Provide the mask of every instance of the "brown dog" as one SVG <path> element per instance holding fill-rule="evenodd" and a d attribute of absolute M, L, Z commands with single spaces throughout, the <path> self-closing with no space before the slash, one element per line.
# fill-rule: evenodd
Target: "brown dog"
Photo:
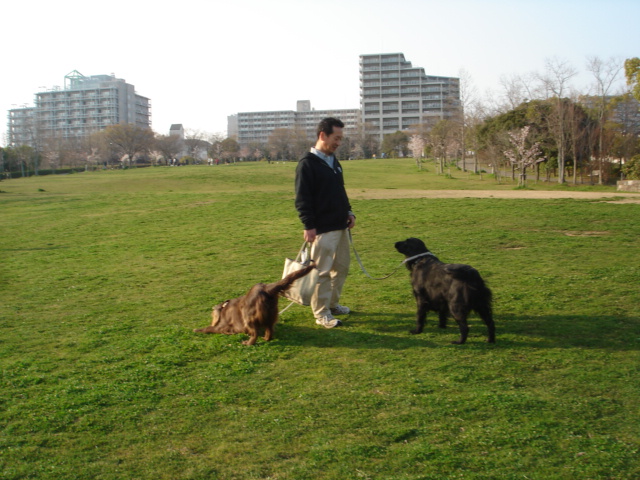
<path fill-rule="evenodd" d="M 272 338 L 275 324 L 278 319 L 278 296 L 288 290 L 294 281 L 308 274 L 312 269 L 316 268 L 314 262 L 310 262 L 310 265 L 290 274 L 278 282 L 268 284 L 260 283 L 253 286 L 246 295 L 226 301 L 213 307 L 211 326 L 194 330 L 194 332 L 201 333 L 235 334 L 244 333 L 249 334 L 250 338 L 242 343 L 246 345 L 255 345 L 260 330 L 265 329 L 264 339 L 268 342 Z"/>

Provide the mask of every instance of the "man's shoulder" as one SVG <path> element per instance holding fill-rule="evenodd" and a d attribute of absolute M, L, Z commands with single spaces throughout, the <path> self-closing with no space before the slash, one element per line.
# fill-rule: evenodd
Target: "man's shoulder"
<path fill-rule="evenodd" d="M 307 152 L 304 157 L 302 157 L 299 161 L 299 163 L 313 164 L 314 163 L 322 160 L 321 158 L 311 152 Z"/>

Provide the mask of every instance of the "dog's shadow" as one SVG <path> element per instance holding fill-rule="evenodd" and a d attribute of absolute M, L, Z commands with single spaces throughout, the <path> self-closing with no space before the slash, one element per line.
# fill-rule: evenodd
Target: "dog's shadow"
<path fill-rule="evenodd" d="M 486 343 L 487 330 L 481 319 L 475 316 L 470 317 L 471 332 L 466 344 L 461 346 L 450 344 L 459 334 L 456 322 L 450 319 L 447 329 L 438 328 L 435 317 L 428 321 L 423 334 L 413 335 L 408 332 L 414 327 L 414 318 L 404 313 L 390 313 L 368 314 L 354 311 L 347 319 L 344 326 L 329 330 L 313 325 L 302 325 L 298 322 L 283 317 L 277 327 L 276 338 L 283 345 L 299 346 L 306 344 L 321 348 L 342 347 L 356 349 L 377 349 L 405 350 L 415 348 L 437 348 L 449 347 L 470 349 L 517 348 L 546 349 L 603 348 L 621 351 L 640 351 L 640 343 L 637 339 L 638 318 L 605 316 L 593 317 L 550 315 L 532 316 L 505 313 L 497 316 L 497 344 Z"/>
<path fill-rule="evenodd" d="M 450 340 L 457 338 L 457 327 L 445 330 L 434 327 L 433 332 L 417 335 L 410 334 L 409 330 L 413 328 L 412 319 L 403 313 L 366 314 L 357 312 L 353 312 L 344 322 L 344 326 L 339 327 L 328 330 L 314 325 L 302 326 L 297 322 L 281 319 L 277 327 L 276 339 L 280 344 L 285 345 L 297 346 L 306 344 L 322 348 L 329 348 L 342 347 L 356 349 L 377 349 L 404 350 L 414 348 L 434 348 L 439 346 L 450 345 Z M 431 333 L 438 335 L 436 339 Z M 362 330 L 363 325 L 368 331 Z M 448 333 L 450 338 L 444 335 Z"/>

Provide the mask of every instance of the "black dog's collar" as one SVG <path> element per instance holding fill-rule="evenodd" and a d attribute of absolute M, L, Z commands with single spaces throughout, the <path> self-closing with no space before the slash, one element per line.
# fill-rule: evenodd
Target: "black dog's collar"
<path fill-rule="evenodd" d="M 436 256 L 431 252 L 426 252 L 410 257 L 406 258 L 402 263 L 404 264 L 421 257 L 430 255 L 432 256 Z"/>

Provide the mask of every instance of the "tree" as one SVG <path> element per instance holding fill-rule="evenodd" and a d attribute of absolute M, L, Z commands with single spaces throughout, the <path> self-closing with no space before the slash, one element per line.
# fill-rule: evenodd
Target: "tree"
<path fill-rule="evenodd" d="M 415 134 L 411 136 L 408 145 L 408 147 L 416 161 L 418 169 L 421 169 L 421 159 L 424 153 L 425 145 L 425 140 L 419 135 Z"/>
<path fill-rule="evenodd" d="M 292 141 L 292 130 L 287 128 L 277 128 L 272 131 L 268 139 L 268 143 L 271 156 L 274 160 L 288 160 L 291 154 L 290 149 Z"/>
<path fill-rule="evenodd" d="M 369 123 L 360 122 L 357 128 L 357 132 L 352 145 L 352 157 L 357 158 L 371 158 L 379 153 L 380 143 L 377 134 L 371 132 L 377 129 Z"/>
<path fill-rule="evenodd" d="M 25 177 L 29 167 L 33 165 L 37 165 L 38 161 L 36 160 L 37 154 L 36 150 L 32 147 L 27 145 L 19 145 L 13 149 L 17 162 L 21 169 L 22 177 Z"/>
<path fill-rule="evenodd" d="M 198 161 L 203 159 L 205 152 L 208 152 L 210 145 L 207 140 L 207 134 L 203 131 L 192 129 L 187 129 L 185 133 L 184 143 L 187 149 L 187 155 Z"/>
<path fill-rule="evenodd" d="M 533 84 L 532 75 L 527 76 L 515 75 L 500 77 L 499 83 L 503 89 L 503 93 L 501 105 L 504 105 L 503 110 L 504 111 L 512 110 L 516 108 L 522 103 L 537 97 L 531 84 Z"/>
<path fill-rule="evenodd" d="M 269 150 L 273 159 L 288 160 L 297 159 L 301 158 L 308 149 L 311 142 L 304 131 L 300 129 L 279 128 L 272 131 L 271 135 L 269 136 L 268 143 Z"/>
<path fill-rule="evenodd" d="M 602 179 L 604 167 L 603 160 L 605 155 L 603 146 L 606 118 L 608 111 L 608 100 L 609 92 L 613 84 L 621 69 L 618 61 L 613 58 L 605 62 L 597 57 L 592 57 L 588 59 L 587 69 L 593 74 L 596 81 L 595 97 L 597 98 L 596 109 L 599 123 L 598 136 L 598 161 L 599 167 L 598 172 L 599 184 L 603 184 Z"/>
<path fill-rule="evenodd" d="M 556 99 L 556 107 L 555 116 L 549 118 L 552 122 L 552 127 L 558 151 L 558 183 L 565 183 L 565 166 L 567 146 L 567 125 L 566 112 L 562 100 L 567 93 L 568 87 L 568 81 L 578 73 L 570 64 L 565 61 L 557 59 L 548 59 L 546 63 L 546 73 L 541 79 L 548 93 L 547 97 Z"/>
<path fill-rule="evenodd" d="M 172 160 L 178 157 L 183 150 L 184 146 L 183 140 L 177 135 L 156 135 L 154 144 L 154 148 L 160 155 L 163 158 L 167 165 L 171 163 Z"/>
<path fill-rule="evenodd" d="M 625 70 L 625 75 L 627 83 L 631 89 L 633 95 L 640 103 L 640 58 L 636 57 L 625 60 L 624 66 Z"/>
<path fill-rule="evenodd" d="M 147 153 L 153 145 L 154 137 L 153 133 L 151 129 L 145 128 L 130 124 L 117 124 L 108 126 L 102 133 L 106 142 L 116 150 L 120 155 L 120 159 L 127 157 L 131 166 L 136 156 Z"/>
<path fill-rule="evenodd" d="M 382 152 L 389 157 L 401 157 L 405 156 L 409 139 L 406 133 L 398 131 L 392 134 L 388 134 L 384 136 L 381 148 Z"/>
<path fill-rule="evenodd" d="M 640 155 L 636 155 L 628 162 L 623 166 L 622 171 L 626 179 L 633 180 L 640 180 Z"/>
<path fill-rule="evenodd" d="M 530 167 L 545 161 L 545 157 L 541 157 L 540 144 L 536 142 L 527 147 L 530 126 L 526 126 L 518 130 L 509 132 L 509 135 L 512 148 L 504 151 L 504 153 L 511 163 L 520 169 L 519 186 L 523 187 L 526 186 L 526 170 Z"/>
<path fill-rule="evenodd" d="M 450 151 L 456 149 L 456 127 L 455 123 L 449 120 L 441 120 L 433 126 L 429 133 L 429 143 L 432 148 L 432 152 L 438 161 L 439 172 L 440 174 L 444 173 L 444 168 L 447 162 Z"/>
<path fill-rule="evenodd" d="M 238 157 L 240 151 L 240 147 L 237 141 L 233 138 L 230 137 L 223 140 L 220 145 L 220 151 L 222 158 L 226 160 L 230 160 L 234 162 Z"/>
<path fill-rule="evenodd" d="M 466 172 L 467 132 L 468 128 L 471 127 L 474 118 L 473 114 L 474 106 L 476 102 L 476 90 L 469 73 L 465 70 L 461 70 L 459 75 L 460 77 L 460 100 L 462 111 L 460 122 L 460 132 L 461 136 L 460 140 L 461 148 L 462 170 Z"/>

